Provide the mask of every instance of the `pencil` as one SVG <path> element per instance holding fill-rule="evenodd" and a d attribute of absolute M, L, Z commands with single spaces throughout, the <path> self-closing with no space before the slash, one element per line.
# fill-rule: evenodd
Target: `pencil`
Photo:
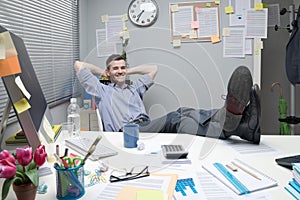
<path fill-rule="evenodd" d="M 234 162 L 231 162 L 231 163 L 245 172 L 259 180 L 261 180 L 261 178 L 256 175 L 248 170 L 242 166 Z"/>

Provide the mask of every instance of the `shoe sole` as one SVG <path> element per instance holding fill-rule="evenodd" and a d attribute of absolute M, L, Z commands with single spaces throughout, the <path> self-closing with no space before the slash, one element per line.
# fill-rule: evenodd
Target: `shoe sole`
<path fill-rule="evenodd" d="M 260 113 L 261 109 L 260 100 L 258 93 L 259 89 L 259 87 L 256 83 L 253 87 L 254 87 L 254 97 L 256 100 L 257 107 L 258 111 L 257 114 L 258 112 L 258 119 L 257 124 L 254 130 L 255 130 L 254 132 L 253 143 L 255 144 L 259 144 L 260 142 L 260 138 L 261 136 L 260 131 L 260 127 L 261 111 Z"/>
<path fill-rule="evenodd" d="M 251 74 L 248 68 L 244 66 L 239 66 L 233 73 L 229 81 L 227 91 L 228 92 L 226 100 L 226 119 L 227 123 L 224 124 L 224 129 L 229 132 L 234 131 L 238 126 L 242 117 L 242 113 L 243 113 L 250 99 L 250 95 L 251 89 L 253 83 Z"/>

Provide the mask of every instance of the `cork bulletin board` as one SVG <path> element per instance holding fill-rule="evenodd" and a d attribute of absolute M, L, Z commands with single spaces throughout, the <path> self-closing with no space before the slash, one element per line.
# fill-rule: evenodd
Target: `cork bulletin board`
<path fill-rule="evenodd" d="M 174 3 L 169 4 L 170 18 L 171 40 L 172 42 L 180 40 L 182 42 L 191 42 L 210 41 L 214 43 L 220 39 L 220 18 L 219 5 L 213 2 L 187 2 L 185 3 Z"/>

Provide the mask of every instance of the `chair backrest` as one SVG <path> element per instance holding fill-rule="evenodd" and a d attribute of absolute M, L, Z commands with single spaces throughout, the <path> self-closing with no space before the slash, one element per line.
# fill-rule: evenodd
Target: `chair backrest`
<path fill-rule="evenodd" d="M 99 131 L 103 131 L 104 130 L 102 121 L 99 110 L 97 107 L 96 112 L 98 120 Z"/>

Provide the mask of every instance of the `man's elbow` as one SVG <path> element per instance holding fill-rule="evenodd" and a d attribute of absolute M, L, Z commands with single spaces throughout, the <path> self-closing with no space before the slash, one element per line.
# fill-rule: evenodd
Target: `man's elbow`
<path fill-rule="evenodd" d="M 158 66 L 157 65 L 153 65 L 153 69 L 150 74 L 151 78 L 154 79 L 158 71 Z"/>
<path fill-rule="evenodd" d="M 77 73 L 82 67 L 82 65 L 80 61 L 75 61 L 74 64 L 74 68 Z"/>

